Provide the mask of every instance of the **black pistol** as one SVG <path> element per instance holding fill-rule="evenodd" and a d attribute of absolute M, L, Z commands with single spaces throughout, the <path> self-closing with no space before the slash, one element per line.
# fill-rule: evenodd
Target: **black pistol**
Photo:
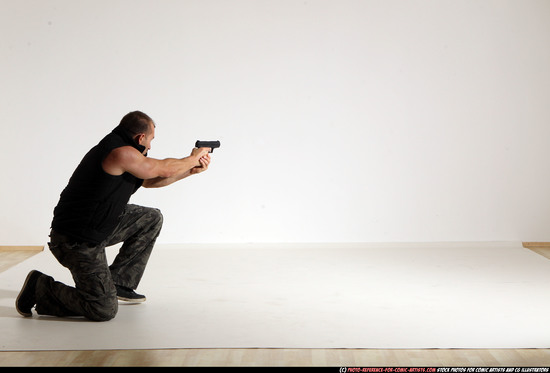
<path fill-rule="evenodd" d="M 220 141 L 203 141 L 197 140 L 195 144 L 195 147 L 198 148 L 202 148 L 204 147 L 211 148 L 210 153 L 212 153 L 215 148 L 219 148 L 221 144 L 220 145 Z"/>

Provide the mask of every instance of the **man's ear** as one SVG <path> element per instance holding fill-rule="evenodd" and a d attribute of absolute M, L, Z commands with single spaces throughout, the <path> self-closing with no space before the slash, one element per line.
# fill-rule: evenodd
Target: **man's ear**
<path fill-rule="evenodd" d="M 141 141 L 145 138 L 145 134 L 138 134 L 140 135 L 136 135 L 134 139 L 137 145 L 141 145 Z"/>

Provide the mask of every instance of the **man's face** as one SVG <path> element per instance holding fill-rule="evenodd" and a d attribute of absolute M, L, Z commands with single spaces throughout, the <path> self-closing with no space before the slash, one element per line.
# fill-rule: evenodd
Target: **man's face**
<path fill-rule="evenodd" d="M 143 154 L 146 155 L 151 148 L 151 143 L 155 136 L 155 126 L 152 124 L 150 124 L 150 130 L 148 134 L 143 134 L 145 135 L 140 138 L 139 144 L 145 147 Z"/>

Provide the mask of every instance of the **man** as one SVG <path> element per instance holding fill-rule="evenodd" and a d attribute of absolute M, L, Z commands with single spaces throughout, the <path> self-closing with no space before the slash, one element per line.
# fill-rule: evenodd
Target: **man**
<path fill-rule="evenodd" d="M 126 114 L 116 128 L 87 153 L 71 177 L 67 186 L 61 194 L 59 202 L 54 211 L 49 246 L 52 253 L 60 263 L 71 271 L 76 287 L 67 286 L 36 270 L 29 273 L 16 300 L 16 309 L 22 316 L 31 317 L 33 306 L 38 314 L 63 317 L 72 316 L 82 316 L 95 321 L 107 321 L 116 316 L 119 301 L 143 302 L 146 297 L 135 292 L 162 226 L 163 218 L 158 209 L 128 204 L 130 196 L 141 187 L 151 188 L 167 186 L 188 176 L 197 174 L 207 170 L 210 162 L 209 148 L 195 148 L 188 157 L 177 159 L 172 158 L 160 160 L 147 157 L 155 132 L 155 125 L 152 119 L 142 112 L 137 111 Z M 105 247 L 123 242 L 114 262 L 109 266 L 106 259 Z"/>

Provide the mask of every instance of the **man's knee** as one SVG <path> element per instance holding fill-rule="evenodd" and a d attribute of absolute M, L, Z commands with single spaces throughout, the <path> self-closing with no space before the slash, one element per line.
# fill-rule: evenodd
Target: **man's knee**
<path fill-rule="evenodd" d="M 154 210 L 153 208 L 154 214 L 156 217 L 156 219 L 161 226 L 163 222 L 163 216 L 161 210 L 155 208 Z"/>
<path fill-rule="evenodd" d="M 113 319 L 116 315 L 118 311 L 118 302 L 116 289 L 109 270 L 107 269 L 103 271 L 98 271 L 89 275 L 85 275 L 78 277 L 77 288 L 79 289 L 83 303 L 84 316 L 95 321 L 107 321 Z"/>
<path fill-rule="evenodd" d="M 162 213 L 160 209 L 154 208 L 149 208 L 147 214 L 147 221 L 149 222 L 151 226 L 157 227 L 158 229 L 162 228 L 163 221 L 163 217 Z"/>
<path fill-rule="evenodd" d="M 87 314 L 85 316 L 89 319 L 93 321 L 108 321 L 114 318 L 118 311 L 118 300 L 116 296 L 112 297 L 111 296 L 103 299 L 103 300 L 91 303 L 88 310 Z"/>

